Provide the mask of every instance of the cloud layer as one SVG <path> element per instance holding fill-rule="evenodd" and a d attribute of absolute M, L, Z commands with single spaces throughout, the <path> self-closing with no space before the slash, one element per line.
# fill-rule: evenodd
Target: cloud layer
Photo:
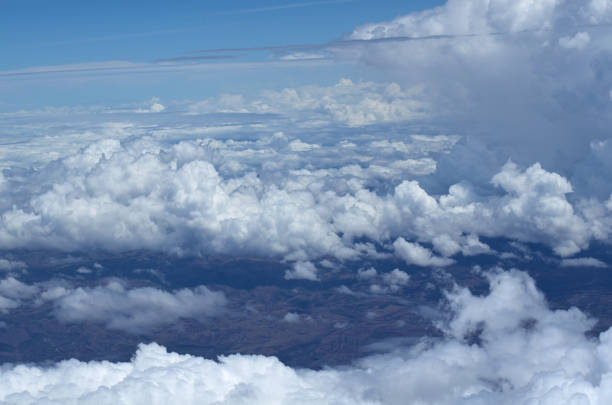
<path fill-rule="evenodd" d="M 440 325 L 446 336 L 439 340 L 426 340 L 410 348 L 365 358 L 350 367 L 317 371 L 291 369 L 274 358 L 260 356 L 232 355 L 213 361 L 193 356 L 170 353 L 156 344 L 142 345 L 130 363 L 64 361 L 47 368 L 32 366 L 6 366 L 0 370 L 0 400 L 10 404 L 66 403 L 165 403 L 172 402 L 208 404 L 311 403 L 334 404 L 403 404 L 408 398 L 412 403 L 435 404 L 480 404 L 553 403 L 602 404 L 611 400 L 610 355 L 612 351 L 611 331 L 603 332 L 598 339 L 588 339 L 585 334 L 595 323 L 576 308 L 555 311 L 548 309 L 545 300 L 528 275 L 515 270 L 507 271 L 496 270 L 485 274 L 490 284 L 490 292 L 483 296 L 474 295 L 467 289 L 457 287 L 446 295 L 452 316 Z"/>
<path fill-rule="evenodd" d="M 345 166 L 331 166 L 328 160 L 343 152 L 343 143 L 315 147 L 299 139 L 287 139 L 282 133 L 255 141 L 213 140 L 185 141 L 169 146 L 145 137 L 130 141 L 105 140 L 95 143 L 76 154 L 54 162 L 28 177 L 7 176 L 0 220 L 0 242 L 4 248 L 45 248 L 75 251 L 92 248 L 113 251 L 148 249 L 180 254 L 251 254 L 306 261 L 330 256 L 342 261 L 376 255 L 376 249 L 393 251 L 408 263 L 420 266 L 444 266 L 453 262 L 447 258 L 460 253 L 467 256 L 493 252 L 478 237 L 502 237 L 548 245 L 560 256 L 572 255 L 588 247 L 592 240 L 608 241 L 612 230 L 611 201 L 582 200 L 570 201 L 567 195 L 574 190 L 567 179 L 536 164 L 524 169 L 509 161 L 490 181 L 491 196 L 478 195 L 467 181 L 453 185 L 442 195 L 429 194 L 417 181 L 393 177 L 399 175 L 411 176 L 404 168 L 393 169 L 397 161 L 362 166 L 347 162 Z M 432 141 L 419 138 L 401 145 L 409 150 Z M 310 160 L 322 164 L 317 168 L 299 165 Z M 303 265 L 298 265 L 292 274 L 305 274 Z M 309 269 L 309 278 L 316 279 L 315 272 Z"/>

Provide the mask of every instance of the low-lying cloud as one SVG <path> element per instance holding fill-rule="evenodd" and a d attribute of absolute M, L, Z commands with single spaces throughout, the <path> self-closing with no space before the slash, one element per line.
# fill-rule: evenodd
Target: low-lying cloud
<path fill-rule="evenodd" d="M 566 257 L 585 250 L 593 240 L 608 242 L 612 228 L 611 201 L 567 199 L 573 188 L 569 180 L 536 164 L 524 169 L 509 161 L 490 180 L 491 195 L 481 195 L 466 181 L 453 185 L 442 195 L 429 194 L 416 180 L 388 177 L 386 173 L 409 174 L 393 167 L 397 161 L 363 167 L 350 163 L 336 168 L 324 162 L 320 168 L 290 166 L 300 154 L 312 154 L 314 159 L 328 159 L 342 153 L 342 143 L 316 149 L 290 148 L 296 140 L 287 139 L 281 134 L 254 141 L 212 140 L 185 141 L 169 146 L 146 137 L 130 141 L 107 140 L 95 143 L 76 154 L 54 162 L 27 177 L 7 176 L 0 218 L 0 242 L 4 248 L 41 248 L 75 251 L 93 248 L 117 252 L 135 249 L 147 249 L 177 254 L 252 254 L 306 262 L 329 256 L 341 261 L 361 259 L 387 250 L 395 253 L 409 264 L 420 266 L 445 266 L 451 264 L 453 255 L 489 254 L 494 252 L 478 237 L 501 237 L 549 245 L 557 255 Z M 307 271 L 314 280 L 316 273 Z M 428 143 L 419 139 L 414 144 Z"/>
<path fill-rule="evenodd" d="M 162 325 L 172 323 L 182 318 L 196 318 L 217 315 L 222 312 L 227 301 L 223 292 L 214 292 L 203 286 L 192 289 L 185 289 L 169 292 L 150 287 L 128 289 L 119 282 L 115 281 L 103 286 L 88 288 L 81 287 L 71 290 L 55 292 L 54 304 L 56 317 L 63 322 L 96 322 L 103 323 L 107 328 L 120 330 L 134 333 L 143 332 Z"/>
<path fill-rule="evenodd" d="M 7 313 L 21 306 L 37 306 L 51 302 L 53 315 L 62 323 L 99 323 L 110 329 L 136 334 L 145 333 L 164 325 L 172 324 L 181 319 L 204 319 L 221 314 L 225 311 L 227 300 L 224 292 L 212 291 L 204 286 L 167 291 L 151 287 L 141 287 L 131 288 L 122 280 L 112 280 L 103 285 L 88 287 L 74 287 L 69 282 L 53 279 L 46 282 L 27 284 L 11 276 L 0 281 L 0 313 Z"/>
<path fill-rule="evenodd" d="M 610 357 L 612 350 L 611 331 L 606 331 L 594 340 L 584 335 L 595 322 L 576 308 L 551 311 L 531 278 L 524 272 L 495 270 L 485 274 L 490 284 L 490 292 L 483 296 L 474 295 L 468 289 L 457 287 L 446 294 L 452 317 L 439 325 L 446 335 L 443 339 L 425 340 L 409 348 L 399 348 L 393 352 L 364 358 L 352 366 L 339 369 L 329 368 L 318 371 L 289 368 L 273 357 L 241 355 L 222 356 L 216 361 L 168 352 L 157 344 L 142 345 L 129 363 L 63 361 L 47 368 L 35 366 L 5 366 L 0 371 L 0 400 L 6 403 L 34 404 L 51 403 L 125 403 L 244 404 L 296 403 L 311 404 L 403 404 L 407 402 L 427 404 L 481 404 L 552 403 L 601 404 L 611 400 Z"/>

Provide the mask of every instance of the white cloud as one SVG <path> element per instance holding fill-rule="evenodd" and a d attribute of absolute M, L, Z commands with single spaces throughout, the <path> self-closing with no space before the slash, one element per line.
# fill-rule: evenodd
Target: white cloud
<path fill-rule="evenodd" d="M 321 146 L 314 144 L 310 144 L 297 139 L 298 140 L 294 140 L 289 143 L 289 148 L 291 151 L 298 152 L 303 152 L 308 151 L 319 148 Z"/>
<path fill-rule="evenodd" d="M 82 266 L 81 266 L 75 270 L 77 271 L 76 272 L 80 274 L 90 274 L 94 271 L 86 267 Z"/>
<path fill-rule="evenodd" d="M 393 74 L 391 84 L 342 79 L 332 86 L 315 85 L 261 92 L 256 96 L 228 94 L 184 106 L 188 115 L 173 111 L 117 121 L 113 112 L 92 127 L 88 110 L 78 111 L 84 122 L 65 131 L 55 120 L 24 129 L 37 133 L 21 147 L 7 146 L 0 158 L 8 167 L 0 179 L 0 244 L 7 248 L 55 248 L 71 251 L 94 247 L 112 251 L 147 249 L 179 254 L 229 254 L 270 256 L 304 264 L 325 258 L 343 261 L 386 256 L 395 251 L 410 263 L 431 266 L 448 265 L 453 255 L 495 254 L 483 240 L 499 237 L 548 245 L 560 256 L 570 256 L 588 248 L 592 241 L 610 242 L 612 219 L 609 198 L 612 185 L 609 133 L 612 117 L 609 110 L 610 50 L 604 31 L 587 25 L 610 20 L 610 7 L 600 0 L 579 4 L 565 0 L 521 1 L 450 0 L 442 7 L 356 28 L 349 39 L 361 40 L 328 49 L 340 56 L 345 52 Z M 71 112 L 54 110 L 42 113 L 65 125 Z M 557 45 L 562 37 L 564 45 L 585 46 L 581 52 L 570 52 Z M 19 170 L 18 160 L 35 161 L 33 171 Z M 22 127 L 7 124 L 13 137 Z M 30 123 L 41 115 L 24 113 Z M 314 271 L 301 272 L 316 279 Z M 57 140 L 65 142 L 52 151 Z M 145 105 L 160 104 L 155 98 Z M 413 133 L 414 127 L 428 134 Z"/>
<path fill-rule="evenodd" d="M 385 283 L 392 287 L 398 287 L 407 285 L 411 277 L 405 272 L 398 269 L 395 269 L 390 272 L 383 274 L 382 278 Z"/>
<path fill-rule="evenodd" d="M 580 32 L 571 37 L 561 37 L 559 40 L 559 45 L 565 48 L 572 49 L 576 49 L 580 50 L 584 48 L 588 45 L 590 41 L 590 35 L 586 32 Z"/>
<path fill-rule="evenodd" d="M 472 0 L 450 0 L 440 7 L 401 16 L 391 21 L 366 24 L 356 28 L 347 39 L 361 41 L 350 46 L 333 48 L 337 57 L 360 61 L 377 70 L 382 70 L 403 87 L 423 86 L 422 101 L 429 106 L 428 112 L 451 130 L 480 138 L 503 159 L 511 158 L 523 165 L 531 165 L 538 162 L 555 171 L 569 170 L 576 161 L 587 157 L 589 140 L 610 137 L 606 129 L 612 124 L 612 113 L 603 100 L 611 86 L 609 32 L 604 28 L 612 19 L 612 8 L 604 1 L 544 0 L 540 1 Z M 581 52 L 567 52 L 570 48 Z"/>
<path fill-rule="evenodd" d="M 296 323 L 300 322 L 300 315 L 296 313 L 292 312 L 289 312 L 285 314 L 285 315 L 282 319 L 283 322 L 292 323 Z"/>
<path fill-rule="evenodd" d="M 79 287 L 75 289 L 68 289 L 57 287 L 45 292 L 41 298 L 54 301 L 55 314 L 62 322 L 99 322 L 111 329 L 117 329 L 133 333 L 139 333 L 177 320 L 181 318 L 197 318 L 215 315 L 223 311 L 226 301 L 224 294 L 220 292 L 214 292 L 203 286 L 192 289 L 183 289 L 169 292 L 149 287 L 144 287 L 129 289 L 119 282 L 113 281 L 104 286 L 92 287 Z"/>
<path fill-rule="evenodd" d="M 216 112 L 267 113 L 282 114 L 299 121 L 301 125 L 318 127 L 323 125 L 338 124 L 354 127 L 375 124 L 408 121 L 426 117 L 426 106 L 420 96 L 421 90 L 418 86 L 406 90 L 396 83 L 382 84 L 371 82 L 354 83 L 351 79 L 342 79 L 334 86 L 325 87 L 317 86 L 307 86 L 296 88 L 286 88 L 280 91 L 264 91 L 259 97 L 247 100 L 242 95 L 223 95 L 215 100 L 206 100 L 195 103 L 189 107 L 191 114 Z"/>
<path fill-rule="evenodd" d="M 370 292 L 377 294 L 394 293 L 399 291 L 400 289 L 408 284 L 410 280 L 410 276 L 405 272 L 398 269 L 395 269 L 390 272 L 382 274 L 382 281 L 385 285 L 374 284 L 370 285 Z"/>
<path fill-rule="evenodd" d="M 430 250 L 421 246 L 417 243 L 411 243 L 400 237 L 393 244 L 396 254 L 409 264 L 426 267 L 427 266 L 438 267 L 447 266 L 455 262 L 453 260 L 434 256 Z"/>
<path fill-rule="evenodd" d="M 20 306 L 24 300 L 29 300 L 38 293 L 38 287 L 25 284 L 13 277 L 8 277 L 0 281 L 0 313 L 5 313 Z"/>
<path fill-rule="evenodd" d="M 371 267 L 367 269 L 359 269 L 357 274 L 357 278 L 365 280 L 370 279 L 376 277 L 378 273 L 376 269 L 372 267 Z"/>
<path fill-rule="evenodd" d="M 320 53 L 304 52 L 296 52 L 294 53 L 290 53 L 279 58 L 282 60 L 292 61 L 295 60 L 303 60 L 318 59 L 322 59 L 326 58 L 326 55 Z"/>
<path fill-rule="evenodd" d="M 138 108 L 134 110 L 125 110 L 122 112 L 148 113 L 159 113 L 165 110 L 166 108 L 165 106 L 161 104 L 159 99 L 155 97 L 149 102 L 149 106 L 146 108 Z"/>
<path fill-rule="evenodd" d="M 612 214 L 604 201 L 568 199 L 574 188 L 568 179 L 537 164 L 524 169 L 513 163 L 506 163 L 492 178 L 484 196 L 466 181 L 451 186 L 444 195 L 430 193 L 403 168 L 394 167 L 392 158 L 398 154 L 430 154 L 448 140 L 417 137 L 411 141 L 378 143 L 375 153 L 367 154 L 371 143 L 359 145 L 347 152 L 344 148 L 292 139 L 281 133 L 251 141 L 220 140 L 209 138 L 166 145 L 147 136 L 123 142 L 111 139 L 94 143 L 80 152 L 42 167 L 33 175 L 6 177 L 12 186 L 1 192 L 0 241 L 5 248 L 56 248 L 71 251 L 93 247 L 114 251 L 145 249 L 183 254 L 222 253 L 279 257 L 294 262 L 311 262 L 325 257 L 340 260 L 356 260 L 362 257 L 384 257 L 394 250 L 409 263 L 423 266 L 444 266 L 453 262 L 449 257 L 460 253 L 466 256 L 495 253 L 479 238 L 500 237 L 549 245 L 561 256 L 568 256 L 587 248 L 592 240 L 608 241 L 612 226 Z M 317 272 L 293 269 L 286 274 L 290 277 L 300 274 L 314 280 Z M 429 244 L 444 257 L 436 256 L 421 244 Z M 358 161 L 370 163 L 365 170 Z"/>
<path fill-rule="evenodd" d="M 6 271 L 8 272 L 18 270 L 18 271 L 22 271 L 27 269 L 27 265 L 23 262 L 18 260 L 10 260 L 2 258 L 0 258 L 0 271 Z"/>
<path fill-rule="evenodd" d="M 293 264 L 293 270 L 287 270 L 285 273 L 284 278 L 289 280 L 292 279 L 301 279 L 314 281 L 318 281 L 318 270 L 314 264 L 308 261 L 299 261 Z"/>
<path fill-rule="evenodd" d="M 22 404 L 63 403 L 95 404 L 157 402 L 250 404 L 291 403 L 314 404 L 404 404 L 407 398 L 416 403 L 438 404 L 447 403 L 477 404 L 552 403 L 608 403 L 612 385 L 610 355 L 612 351 L 611 331 L 603 332 L 598 339 L 587 338 L 584 334 L 595 322 L 576 309 L 550 310 L 531 278 L 527 274 L 513 270 L 508 272 L 489 273 L 490 292 L 483 296 L 474 295 L 466 288 L 456 288 L 447 295 L 453 318 L 442 326 L 447 335 L 442 339 L 422 342 L 408 348 L 364 358 L 352 366 L 319 370 L 291 369 L 272 357 L 241 355 L 222 356 L 216 361 L 168 352 L 157 344 L 141 345 L 132 360 L 126 363 L 65 361 L 49 367 L 19 365 L 0 368 L 0 401 Z M 478 335 L 478 345 L 471 340 Z"/>

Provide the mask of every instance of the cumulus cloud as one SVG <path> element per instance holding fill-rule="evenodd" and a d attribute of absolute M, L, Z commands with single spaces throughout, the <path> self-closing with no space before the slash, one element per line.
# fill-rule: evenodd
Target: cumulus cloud
<path fill-rule="evenodd" d="M 571 37 L 561 37 L 559 40 L 559 45 L 565 48 L 572 48 L 580 50 L 587 46 L 590 41 L 590 35 L 586 32 L 580 32 Z"/>
<path fill-rule="evenodd" d="M 497 254 L 484 239 L 499 237 L 548 245 L 559 256 L 568 257 L 588 248 L 592 240 L 609 242 L 612 226 L 609 124 L 609 91 L 612 86 L 604 31 L 588 26 L 608 22 L 611 9 L 593 0 L 582 5 L 564 0 L 537 3 L 469 0 L 451 0 L 441 7 L 357 28 L 337 53 L 345 52 L 396 74 L 391 84 L 342 79 L 332 86 L 305 86 L 262 92 L 255 96 L 227 94 L 185 106 L 186 114 L 173 110 L 163 114 L 132 114 L 132 122 L 109 120 L 85 130 L 79 126 L 53 136 L 64 141 L 51 162 L 47 130 L 59 131 L 57 121 L 36 127 L 32 137 L 18 153 L 3 162 L 14 162 L 0 176 L 0 244 L 5 248 L 48 248 L 75 251 L 94 247 L 113 251 L 148 249 L 177 254 L 231 254 L 272 256 L 303 264 L 326 258 L 340 261 L 387 257 L 394 252 L 409 263 L 422 266 L 448 266 L 456 255 Z M 15 163 L 33 149 L 40 160 L 25 170 Z M 313 280 L 324 273 L 292 269 L 286 275 L 306 274 Z M 88 146 L 76 151 L 73 144 L 85 140 Z M 10 127 L 12 136 L 22 130 L 18 123 Z M 46 112 L 64 117 L 70 112 Z M 93 112 L 78 112 L 86 118 Z M 566 49 L 563 44 L 583 49 Z"/>
<path fill-rule="evenodd" d="M 13 277 L 8 277 L 0 281 L 0 312 L 5 313 L 20 306 L 24 300 L 28 300 L 37 294 L 38 288 L 35 286 L 25 284 Z"/>
<path fill-rule="evenodd" d="M 390 272 L 382 275 L 383 281 L 392 287 L 397 287 L 407 285 L 411 277 L 405 272 L 398 269 L 395 269 Z"/>
<path fill-rule="evenodd" d="M 302 279 L 314 281 L 318 281 L 318 277 L 317 274 L 318 270 L 314 264 L 308 261 L 299 261 L 293 264 L 293 270 L 286 270 L 284 278 L 289 280 L 292 279 Z"/>
<path fill-rule="evenodd" d="M 382 280 L 381 280 L 384 285 L 374 284 L 370 285 L 370 291 L 377 294 L 386 293 L 395 293 L 408 284 L 410 280 L 410 276 L 405 272 L 398 269 L 395 269 L 390 272 L 382 274 Z M 359 273 L 358 275 L 367 274 L 367 270 L 366 272 Z M 372 277 L 376 275 L 375 272 Z"/>
<path fill-rule="evenodd" d="M 282 319 L 283 322 L 292 323 L 296 323 L 300 322 L 300 315 L 296 313 L 292 312 L 289 312 L 285 314 L 285 315 Z"/>
<path fill-rule="evenodd" d="M 286 88 L 280 91 L 265 91 L 258 97 L 249 99 L 237 94 L 224 94 L 215 99 L 201 101 L 190 106 L 188 111 L 192 114 L 200 114 L 221 111 L 226 112 L 282 114 L 307 126 L 342 125 L 353 127 L 375 124 L 416 120 L 427 116 L 425 103 L 420 96 L 421 89 L 416 86 L 408 89 L 403 88 L 396 83 L 384 84 L 369 82 L 356 83 L 349 79 L 342 79 L 334 86 L 325 87 L 319 86 L 307 86 L 296 88 Z"/>
<path fill-rule="evenodd" d="M 536 1 L 474 0 L 450 0 L 442 6 L 401 16 L 391 21 L 372 23 L 357 27 L 347 39 L 356 41 L 351 47 L 335 47 L 336 56 L 360 60 L 378 70 L 383 69 L 403 87 L 424 86 L 423 103 L 435 107 L 429 109 L 452 130 L 483 139 L 492 149 L 525 165 L 539 162 L 556 171 L 569 174 L 577 161 L 588 157 L 588 144 L 592 140 L 609 138 L 608 129 L 612 121 L 607 94 L 611 86 L 609 31 L 603 27 L 612 20 L 612 10 L 605 1 L 591 0 L 582 2 L 569 0 Z"/>
<path fill-rule="evenodd" d="M 595 257 L 570 258 L 596 241 L 610 243 L 612 224 L 610 113 L 611 53 L 609 33 L 595 26 L 612 22 L 610 1 L 450 0 L 442 7 L 360 27 L 340 46 L 327 49 L 340 57 L 355 58 L 393 75 L 392 84 L 343 79 L 333 86 L 306 86 L 263 92 L 254 97 L 230 93 L 186 106 L 186 115 L 140 114 L 137 123 L 110 119 L 91 128 L 72 127 L 53 134 L 63 125 L 15 123 L 9 135 L 34 128 L 31 140 L 1 150 L 0 201 L 0 245 L 5 249 L 106 250 L 116 252 L 138 249 L 197 255 L 218 254 L 269 256 L 286 260 L 285 279 L 321 280 L 336 262 L 397 256 L 410 265 L 435 268 L 453 265 L 455 255 L 496 254 L 485 238 L 500 238 L 547 245 L 562 259 L 561 266 L 607 266 Z M 0 401 L 11 403 L 103 403 L 108 402 L 400 404 L 409 398 L 416 403 L 610 403 L 611 331 L 586 339 L 595 322 L 575 308 L 551 311 L 529 275 L 516 271 L 486 273 L 490 291 L 481 297 L 459 286 L 445 295 L 451 319 L 437 324 L 445 337 L 426 340 L 410 348 L 366 358 L 345 369 L 293 370 L 273 358 L 236 355 L 214 361 L 171 353 L 154 344 L 141 346 L 132 361 L 124 363 L 66 361 L 49 368 L 32 366 L 0 367 Z M 224 295 L 201 287 L 168 292 L 148 287 L 130 288 L 120 282 L 88 287 L 27 285 L 10 276 L 0 282 L 0 311 L 5 313 L 27 302 L 51 302 L 57 317 L 64 322 L 100 322 L 107 327 L 137 333 L 186 317 L 200 318 L 217 314 L 225 305 Z M 372 268 L 357 272 L 359 280 L 378 280 L 371 292 L 394 292 L 411 282 L 408 274 L 398 269 L 381 274 Z M 155 99 L 140 110 L 120 113 L 158 113 L 167 110 Z M 22 262 L 1 259 L 0 271 L 25 270 Z M 64 143 L 55 150 L 48 150 L 53 135 Z M 293 323 L 301 317 L 289 311 L 281 320 Z M 381 313 L 366 311 L 365 318 L 374 319 Z M 336 291 L 352 294 L 344 285 Z"/>
<path fill-rule="evenodd" d="M 18 271 L 22 271 L 27 269 L 27 265 L 23 261 L 15 260 L 10 260 L 2 258 L 0 258 L 0 271 L 4 271 L 8 272 L 18 270 Z"/>
<path fill-rule="evenodd" d="M 125 112 L 146 113 L 159 113 L 165 110 L 166 108 L 165 106 L 161 104 L 159 99 L 155 97 L 150 101 L 149 105 L 150 104 L 147 108 L 139 108 L 132 111 L 130 110 L 125 111 Z"/>
<path fill-rule="evenodd" d="M 357 275 L 358 278 L 364 280 L 370 279 L 376 277 L 378 273 L 376 269 L 372 267 L 371 267 L 367 269 L 359 269 Z"/>
<path fill-rule="evenodd" d="M 92 248 L 116 251 L 147 249 L 179 254 L 221 253 L 280 257 L 298 264 L 286 275 L 316 279 L 319 275 L 306 263 L 326 257 L 344 261 L 396 253 L 408 263 L 420 266 L 448 266 L 453 255 L 495 254 L 479 237 L 502 237 L 549 245 L 559 256 L 568 256 L 587 248 L 592 240 L 608 241 L 612 225 L 611 209 L 607 201 L 568 199 L 574 188 L 568 179 L 537 164 L 524 168 L 510 161 L 491 177 L 488 194 L 481 194 L 466 181 L 452 185 L 443 195 L 430 194 L 418 181 L 396 176 L 410 176 L 409 172 L 394 167 L 393 155 L 400 153 L 428 153 L 447 140 L 415 138 L 412 142 L 378 143 L 382 160 L 365 169 L 354 162 L 365 155 L 347 153 L 341 145 L 324 146 L 276 134 L 253 141 L 218 140 L 209 138 L 167 145 L 147 137 L 122 142 L 112 139 L 96 142 L 78 153 L 52 163 L 28 176 L 9 176 L 10 188 L 0 193 L 4 198 L 0 204 L 0 242 L 4 248 L 47 248 L 74 251 Z"/>
<path fill-rule="evenodd" d="M 0 370 L 0 400 L 9 403 L 31 404 L 48 403 L 101 403 L 180 402 L 186 404 L 238 403 L 371 404 L 404 404 L 407 398 L 416 403 L 440 404 L 445 403 L 481 404 L 486 403 L 512 404 L 517 403 L 605 403 L 611 400 L 610 358 L 612 339 L 608 330 L 595 339 L 584 336 L 595 322 L 575 308 L 551 311 L 531 278 L 525 273 L 514 270 L 508 272 L 496 271 L 486 274 L 490 284 L 490 292 L 483 296 L 474 295 L 468 289 L 457 287 L 446 295 L 453 316 L 441 326 L 446 337 L 436 340 L 427 340 L 410 347 L 364 358 L 352 366 L 340 369 L 328 368 L 319 371 L 291 369 L 272 357 L 241 355 L 222 356 L 216 361 L 168 352 L 157 344 L 141 345 L 131 361 L 125 363 L 65 361 L 49 367 L 29 366 L 6 366 Z"/>
<path fill-rule="evenodd" d="M 128 289 L 121 282 L 113 281 L 104 286 L 92 287 L 81 287 L 74 289 L 55 289 L 47 292 L 43 299 L 54 300 L 55 314 L 60 321 L 67 322 L 96 322 L 103 323 L 108 328 L 121 330 L 133 333 L 145 332 L 150 329 L 173 322 L 181 318 L 194 318 L 210 316 L 218 314 L 223 310 L 226 303 L 225 295 L 220 292 L 214 292 L 203 286 L 192 289 L 183 289 L 170 292 L 148 287 Z"/>
<path fill-rule="evenodd" d="M 393 244 L 396 254 L 409 264 L 420 266 L 433 266 L 438 267 L 447 266 L 455 262 L 454 261 L 446 258 L 435 257 L 430 250 L 416 243 L 408 242 L 402 238 L 398 238 Z"/>

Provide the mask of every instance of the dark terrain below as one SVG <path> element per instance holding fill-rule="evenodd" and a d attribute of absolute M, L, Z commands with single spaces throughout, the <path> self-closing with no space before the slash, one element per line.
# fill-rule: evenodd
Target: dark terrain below
<path fill-rule="evenodd" d="M 278 261 L 256 258 L 211 257 L 205 258 L 178 258 L 149 252 L 133 252 L 125 254 L 63 254 L 35 251 L 5 252 L 4 256 L 23 261 L 29 266 L 27 272 L 19 276 L 20 281 L 30 284 L 58 278 L 76 286 L 96 286 L 114 277 L 126 280 L 131 287 L 148 286 L 168 290 L 205 285 L 213 290 L 223 291 L 228 299 L 227 311 L 211 318 L 186 319 L 137 334 L 108 329 L 103 324 L 91 322 L 62 323 L 55 318 L 53 305 L 49 302 L 39 305 L 27 303 L 0 316 L 5 327 L 0 327 L 0 363 L 41 363 L 66 359 L 126 361 L 130 359 L 139 343 L 155 341 L 173 351 L 214 358 L 218 355 L 236 353 L 274 355 L 290 366 L 315 368 L 347 364 L 380 348 L 410 344 L 421 338 L 441 336 L 433 322 L 447 316 L 442 292 L 457 284 L 468 287 L 475 293 L 487 293 L 487 283 L 474 266 L 486 269 L 497 266 L 528 271 L 554 308 L 577 307 L 598 320 L 592 333 L 596 334 L 612 326 L 612 268 L 564 267 L 541 246 L 530 246 L 515 250 L 518 256 L 504 261 L 492 255 L 460 258 L 457 263 L 442 270 L 414 267 L 395 260 L 384 260 L 342 264 L 331 270 L 321 270 L 321 281 L 286 280 L 282 277 L 290 265 Z M 383 294 L 370 292 L 370 284 L 381 281 L 356 278 L 357 270 L 374 266 L 380 275 L 398 267 L 411 275 L 410 283 L 394 292 Z M 607 246 L 596 246 L 584 254 L 612 264 Z M 75 270 L 82 266 L 93 268 L 94 263 L 102 264 L 102 270 L 88 274 L 80 274 Z M 488 241 L 498 252 L 513 249 L 504 241 Z M 299 322 L 287 322 L 282 319 L 289 312 L 299 314 Z"/>

